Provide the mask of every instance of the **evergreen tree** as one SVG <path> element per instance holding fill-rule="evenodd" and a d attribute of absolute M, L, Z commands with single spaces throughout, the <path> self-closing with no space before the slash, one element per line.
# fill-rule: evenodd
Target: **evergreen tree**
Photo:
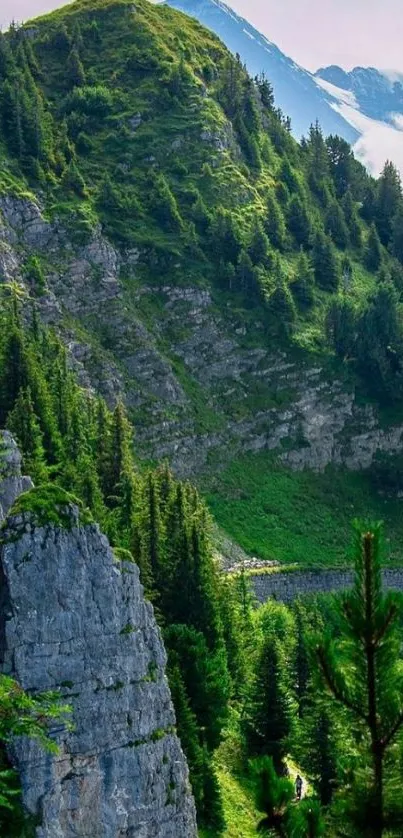
<path fill-rule="evenodd" d="M 317 658 L 324 683 L 336 702 L 344 709 L 359 752 L 359 762 L 356 766 L 352 793 L 345 792 L 347 805 L 345 815 L 353 821 L 357 835 L 364 834 L 373 838 L 382 838 L 389 826 L 393 826 L 399 812 L 401 824 L 403 815 L 403 800 L 400 790 L 400 781 L 396 786 L 393 776 L 394 769 L 398 769 L 393 755 L 395 742 L 403 725 L 403 677 L 399 659 L 400 637 L 398 622 L 399 608 L 395 593 L 383 594 L 381 572 L 381 525 L 356 525 L 355 529 L 354 554 L 354 566 L 355 580 L 353 590 L 344 595 L 339 607 L 340 616 L 339 637 L 326 640 L 317 644 Z M 348 797 L 354 798 L 350 809 Z"/>
<path fill-rule="evenodd" d="M 154 179 L 149 201 L 149 209 L 165 230 L 177 233 L 182 229 L 183 223 L 181 218 L 176 200 L 172 192 L 168 182 L 164 174 L 160 173 Z"/>
<path fill-rule="evenodd" d="M 362 245 L 362 233 L 357 211 L 352 194 L 351 190 L 348 188 L 343 197 L 342 205 L 350 239 L 352 246 L 360 249 Z"/>
<path fill-rule="evenodd" d="M 286 777 L 279 777 L 276 772 L 272 758 L 265 756 L 250 761 L 250 769 L 254 785 L 256 807 L 260 812 L 265 813 L 265 817 L 259 822 L 258 831 L 265 833 L 269 830 L 270 835 L 274 829 L 275 834 L 283 835 L 285 822 L 289 808 L 289 804 L 293 801 L 294 795 L 293 783 Z"/>
<path fill-rule="evenodd" d="M 394 256 L 403 264 L 403 201 L 393 218 L 391 236 L 391 250 Z"/>
<path fill-rule="evenodd" d="M 306 201 L 303 201 L 299 195 L 293 195 L 289 203 L 287 209 L 287 225 L 290 232 L 299 246 L 306 247 L 310 244 L 312 229 L 311 221 Z"/>
<path fill-rule="evenodd" d="M 393 220 L 397 212 L 401 208 L 403 199 L 400 175 L 395 165 L 388 160 L 377 183 L 375 203 L 375 221 L 380 240 L 383 245 L 388 246 L 392 235 L 392 228 Z"/>
<path fill-rule="evenodd" d="M 267 264 L 270 247 L 268 238 L 263 228 L 262 222 L 257 218 L 253 231 L 251 240 L 248 249 L 248 254 L 254 265 L 265 265 Z"/>
<path fill-rule="evenodd" d="M 294 717 L 294 709 L 287 684 L 285 682 L 284 668 L 285 664 L 282 648 L 278 639 L 267 632 L 262 639 L 257 658 L 255 674 L 248 701 L 246 716 L 244 724 L 248 751 L 251 755 L 260 756 L 267 755 L 272 757 L 275 770 L 279 773 L 284 773 L 284 761 L 293 727 Z"/>
<path fill-rule="evenodd" d="M 274 248 L 281 250 L 285 248 L 287 232 L 283 213 L 278 202 L 272 193 L 269 194 L 266 204 L 265 228 L 267 235 Z"/>
<path fill-rule="evenodd" d="M 379 285 L 368 306 L 357 321 L 357 369 L 362 376 L 368 390 L 377 396 L 380 400 L 388 402 L 397 401 L 401 398 L 403 383 L 402 349 L 402 338 L 398 310 L 398 298 L 396 290 L 391 283 L 384 283 Z"/>
<path fill-rule="evenodd" d="M 25 390 L 21 388 L 12 411 L 8 414 L 7 426 L 15 436 L 20 447 L 23 453 L 23 460 L 24 472 L 32 477 L 35 483 L 45 482 L 47 473 L 46 469 L 42 435 L 40 430 L 38 421 L 34 411 L 29 386 Z"/>
<path fill-rule="evenodd" d="M 269 298 L 268 305 L 273 324 L 277 331 L 288 337 L 291 333 L 293 328 L 296 316 L 295 305 L 288 286 L 285 280 L 280 260 L 278 257 L 275 265 L 274 272 L 274 279 L 275 287 Z"/>
<path fill-rule="evenodd" d="M 382 260 L 382 251 L 381 244 L 377 230 L 374 223 L 371 223 L 370 229 L 364 255 L 364 261 L 365 265 L 369 271 L 374 272 L 379 270 Z"/>
<path fill-rule="evenodd" d="M 345 140 L 338 136 L 331 135 L 326 140 L 326 146 L 328 155 L 329 169 L 336 191 L 337 198 L 340 198 L 346 194 L 354 184 L 355 179 L 354 164 L 354 155 L 351 147 Z"/>
<path fill-rule="evenodd" d="M 292 293 L 297 303 L 298 307 L 302 310 L 306 309 L 312 306 L 314 302 L 314 272 L 309 258 L 305 251 L 301 248 L 297 264 L 295 278 L 291 286 Z"/>
<path fill-rule="evenodd" d="M 337 247 L 344 249 L 348 246 L 349 238 L 348 229 L 340 206 L 337 201 L 332 201 L 329 205 L 325 217 L 325 231 L 330 236 Z"/>
<path fill-rule="evenodd" d="M 356 333 L 356 317 L 353 305 L 347 297 L 340 297 L 330 303 L 326 318 L 326 330 L 327 336 L 336 354 L 343 360 L 352 356 L 355 347 Z"/>
<path fill-rule="evenodd" d="M 27 388 L 30 384 L 29 363 L 28 356 L 22 332 L 19 323 L 11 322 L 2 350 L 2 354 L 0 368 L 0 425 L 4 425 L 6 421 L 8 414 L 13 410 L 21 388 Z"/>
<path fill-rule="evenodd" d="M 318 801 L 306 798 L 296 807 L 290 807 L 287 811 L 287 817 L 286 824 L 287 834 L 293 838 L 320 838 L 327 834 L 327 828 L 320 805 Z"/>
<path fill-rule="evenodd" d="M 322 288 L 327 291 L 337 291 L 340 280 L 340 267 L 334 247 L 331 240 L 319 229 L 316 234 L 312 254 L 312 259 L 315 275 L 315 282 Z"/>
<path fill-rule="evenodd" d="M 75 45 L 70 52 L 67 61 L 67 76 L 69 81 L 73 87 L 86 85 L 86 77 L 83 65 L 79 55 L 78 49 Z"/>
<path fill-rule="evenodd" d="M 110 430 L 110 435 L 108 441 L 108 448 L 106 454 L 107 460 L 105 478 L 105 494 L 111 504 L 114 505 L 119 501 L 121 484 L 122 479 L 125 473 L 131 470 L 131 457 L 130 453 L 131 443 L 131 431 L 122 402 L 118 402 L 113 413 Z"/>

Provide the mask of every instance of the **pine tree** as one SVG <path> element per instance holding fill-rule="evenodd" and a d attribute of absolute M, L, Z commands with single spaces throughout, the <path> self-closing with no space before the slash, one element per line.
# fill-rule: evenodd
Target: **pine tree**
<path fill-rule="evenodd" d="M 355 797 L 354 808 L 349 811 L 358 828 L 358 834 L 381 838 L 387 829 L 389 816 L 393 822 L 400 811 L 400 823 L 403 816 L 403 798 L 393 779 L 395 742 L 403 725 L 403 676 L 400 664 L 399 606 L 395 594 L 383 592 L 381 570 L 381 525 L 356 525 L 354 545 L 354 572 L 355 578 L 353 590 L 345 595 L 339 606 L 340 615 L 339 638 L 328 638 L 317 645 L 317 658 L 323 681 L 332 697 L 346 711 L 346 722 L 350 727 L 360 753 L 352 792 Z"/>
<path fill-rule="evenodd" d="M 380 239 L 375 224 L 371 223 L 370 229 L 364 255 L 364 263 L 368 270 L 375 273 L 380 268 L 382 261 L 382 249 Z"/>
<path fill-rule="evenodd" d="M 350 300 L 344 296 L 331 301 L 326 318 L 326 334 L 336 354 L 343 360 L 352 356 L 355 347 L 356 333 L 356 317 L 354 308 Z"/>
<path fill-rule="evenodd" d="M 257 756 L 266 755 L 272 756 L 275 769 L 278 773 L 284 773 L 284 761 L 287 750 L 289 738 L 293 730 L 294 710 L 290 694 L 284 679 L 284 661 L 282 648 L 277 638 L 268 634 L 263 636 L 257 658 L 255 675 L 247 705 L 246 717 L 244 725 L 249 754 Z"/>
<path fill-rule="evenodd" d="M 393 219 L 392 225 L 391 244 L 391 250 L 394 256 L 403 264 L 403 202 L 400 206 Z"/>
<path fill-rule="evenodd" d="M 376 187 L 375 210 L 375 221 L 380 240 L 384 246 L 388 246 L 392 233 L 392 223 L 397 211 L 401 208 L 403 199 L 401 183 L 399 172 L 392 162 L 386 161 L 385 165 Z"/>
<path fill-rule="evenodd" d="M 251 240 L 248 249 L 248 254 L 254 265 L 266 265 L 267 263 L 270 246 L 268 238 L 263 228 L 262 222 L 257 218 L 253 231 Z"/>
<path fill-rule="evenodd" d="M 14 322 L 9 329 L 2 350 L 2 354 L 0 368 L 0 425 L 4 425 L 10 411 L 13 410 L 21 388 L 27 388 L 30 384 L 30 376 L 28 356 L 24 339 L 20 326 Z"/>
<path fill-rule="evenodd" d="M 291 285 L 291 289 L 293 296 L 297 303 L 298 307 L 302 310 L 306 309 L 312 306 L 314 302 L 314 272 L 309 257 L 305 251 L 301 249 L 297 264 L 295 278 Z"/>
<path fill-rule="evenodd" d="M 329 205 L 325 217 L 325 231 L 330 236 L 337 247 L 344 249 L 348 246 L 349 238 L 348 229 L 340 206 L 337 201 L 332 201 Z"/>
<path fill-rule="evenodd" d="M 15 436 L 23 454 L 23 460 L 24 472 L 30 476 L 35 483 L 45 482 L 47 473 L 43 445 L 43 438 L 39 426 L 38 420 L 34 412 L 29 386 L 25 390 L 21 388 L 12 411 L 8 414 L 7 426 Z"/>
<path fill-rule="evenodd" d="M 283 835 L 285 821 L 288 813 L 289 805 L 294 799 L 294 790 L 293 783 L 286 777 L 279 777 L 276 772 L 272 758 L 265 756 L 250 761 L 250 770 L 254 786 L 256 808 L 260 812 L 265 813 L 265 817 L 259 822 L 258 831 L 263 833 L 274 834 Z"/>
<path fill-rule="evenodd" d="M 280 206 L 278 202 L 270 192 L 266 204 L 265 228 L 267 235 L 274 248 L 281 250 L 285 249 L 287 231 L 284 216 Z"/>
<path fill-rule="evenodd" d="M 108 439 L 108 448 L 106 454 L 107 459 L 104 478 L 105 480 L 105 494 L 108 500 L 113 506 L 119 502 L 121 483 L 124 474 L 131 469 L 131 458 L 130 454 L 131 440 L 131 431 L 122 402 L 118 402 L 113 413 L 110 429 L 110 435 Z M 100 415 L 98 420 L 102 421 Z"/>
<path fill-rule="evenodd" d="M 319 229 L 316 234 L 312 254 L 312 259 L 315 275 L 315 282 L 322 288 L 327 291 L 337 291 L 340 279 L 340 267 L 334 247 L 331 240 Z"/>
<path fill-rule="evenodd" d="M 307 247 L 310 243 L 312 227 L 308 209 L 306 202 L 301 199 L 299 195 L 294 195 L 289 202 L 287 209 L 287 225 L 290 232 L 299 246 Z"/>
<path fill-rule="evenodd" d="M 357 211 L 352 194 L 351 190 L 347 188 L 342 201 L 342 205 L 351 243 L 353 247 L 361 248 L 362 244 L 362 233 Z"/>
<path fill-rule="evenodd" d="M 76 46 L 74 46 L 70 52 L 67 61 L 67 78 L 73 87 L 86 85 L 86 78 L 85 71 Z"/>
<path fill-rule="evenodd" d="M 275 287 L 269 299 L 268 304 L 269 311 L 272 319 L 273 325 L 279 333 L 289 337 L 292 332 L 296 316 L 295 305 L 288 286 L 284 277 L 280 259 L 278 258 L 275 265 L 274 272 L 274 277 Z"/>

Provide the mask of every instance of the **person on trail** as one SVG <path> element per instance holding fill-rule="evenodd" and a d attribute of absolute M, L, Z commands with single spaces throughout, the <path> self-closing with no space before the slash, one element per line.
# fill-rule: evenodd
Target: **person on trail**
<path fill-rule="evenodd" d="M 298 773 L 295 781 L 296 797 L 299 802 L 301 799 L 303 782 L 301 777 Z"/>

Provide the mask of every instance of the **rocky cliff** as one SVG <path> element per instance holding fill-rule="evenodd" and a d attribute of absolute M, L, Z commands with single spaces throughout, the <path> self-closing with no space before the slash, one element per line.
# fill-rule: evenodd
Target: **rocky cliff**
<path fill-rule="evenodd" d="M 33 290 L 24 273 L 24 266 L 31 255 L 46 252 L 46 287 L 36 301 L 44 321 L 58 326 L 83 383 L 103 393 L 110 404 L 123 395 L 136 428 L 136 448 L 146 459 L 167 457 L 178 475 L 194 477 L 221 465 L 248 451 L 273 450 L 291 468 L 321 471 L 330 463 L 356 470 L 369 467 L 377 451 L 396 452 L 402 449 L 402 425 L 382 428 L 376 407 L 357 401 L 353 388 L 329 376 L 329 372 L 309 362 L 309 357 L 296 359 L 267 345 L 260 322 L 249 323 L 247 314 L 218 305 L 213 289 L 194 282 L 179 263 L 173 284 L 142 284 L 139 280 L 139 251 L 118 251 L 96 228 L 80 246 L 59 222 L 46 220 L 38 204 L 26 198 L 0 197 L 0 281 L 17 281 L 32 297 Z"/>
<path fill-rule="evenodd" d="M 175 719 L 165 672 L 166 656 L 151 605 L 144 600 L 137 567 L 133 562 L 115 557 L 106 538 L 60 490 L 33 489 L 20 497 L 3 525 L 1 555 L 0 667 L 29 691 L 57 690 L 72 707 L 72 729 L 61 726 L 50 731 L 60 750 L 57 756 L 46 754 L 37 745 L 25 740 L 14 743 L 13 761 L 20 773 L 24 803 L 28 811 L 38 817 L 37 838 L 194 838 L 198 834 L 186 763 L 175 730 Z M 4 509 L 29 482 L 20 476 L 18 454 L 9 435 L 3 435 L 3 461 L 8 464 L 0 491 L 0 502 Z"/>

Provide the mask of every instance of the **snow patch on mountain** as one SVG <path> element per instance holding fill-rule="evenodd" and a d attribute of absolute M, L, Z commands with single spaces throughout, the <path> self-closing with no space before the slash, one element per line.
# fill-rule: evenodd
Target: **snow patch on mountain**
<path fill-rule="evenodd" d="M 316 81 L 319 86 L 332 96 L 333 101 L 331 105 L 343 118 L 359 132 L 360 136 L 353 147 L 355 155 L 365 164 L 374 175 L 378 175 L 381 171 L 386 160 L 391 159 L 400 170 L 403 177 L 403 114 L 397 113 L 388 113 L 388 122 L 376 120 L 368 116 L 361 111 L 354 93 L 338 87 L 316 76 Z"/>

